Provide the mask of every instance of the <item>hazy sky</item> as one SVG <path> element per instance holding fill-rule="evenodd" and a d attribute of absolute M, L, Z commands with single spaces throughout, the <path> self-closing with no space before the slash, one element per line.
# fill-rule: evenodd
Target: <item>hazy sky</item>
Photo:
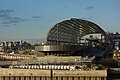
<path fill-rule="evenodd" d="M 93 22 L 97 24 L 101 27 L 106 31 L 115 32 L 117 31 L 120 32 L 120 0 L 0 0 L 0 40 L 8 40 L 31 39 L 38 39 L 45 38 L 49 29 L 53 27 L 57 22 L 60 22 L 66 19 L 75 18 L 79 18 L 88 20 Z"/>

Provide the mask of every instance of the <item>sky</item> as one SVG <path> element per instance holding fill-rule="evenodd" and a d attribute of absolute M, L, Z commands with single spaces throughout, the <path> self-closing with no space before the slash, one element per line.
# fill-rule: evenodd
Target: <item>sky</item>
<path fill-rule="evenodd" d="M 51 29 L 56 23 L 72 18 L 76 18 L 83 19 L 94 22 L 107 32 L 120 32 L 120 0 L 0 0 L 0 41 L 9 40 L 15 40 L 34 39 L 45 39 L 46 36 L 50 28 Z"/>

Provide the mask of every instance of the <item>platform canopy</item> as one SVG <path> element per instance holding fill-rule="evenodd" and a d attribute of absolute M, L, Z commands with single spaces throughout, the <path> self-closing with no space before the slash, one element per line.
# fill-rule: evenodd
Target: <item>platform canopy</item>
<path fill-rule="evenodd" d="M 55 24 L 49 31 L 46 38 L 46 44 L 49 45 L 59 45 L 57 44 L 61 45 L 64 44 L 62 45 L 67 44 L 72 44 L 76 45 L 79 44 L 82 37 L 89 34 L 102 34 L 100 35 L 104 36 L 106 44 L 107 43 L 109 43 L 109 40 L 106 32 L 96 24 L 92 22 L 85 20 L 81 19 L 71 18 L 72 19 L 62 21 L 62 22 Z"/>

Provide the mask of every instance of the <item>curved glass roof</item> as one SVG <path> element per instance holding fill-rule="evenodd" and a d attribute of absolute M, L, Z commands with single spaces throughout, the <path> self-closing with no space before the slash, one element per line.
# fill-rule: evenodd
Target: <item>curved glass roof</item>
<path fill-rule="evenodd" d="M 62 22 L 55 24 L 50 30 L 47 35 L 46 40 L 46 44 L 51 45 L 55 45 L 70 44 L 79 44 L 80 41 L 83 36 L 90 34 L 103 34 L 101 35 L 105 36 L 106 40 L 106 42 L 108 42 L 108 38 L 106 32 L 97 25 L 95 23 L 88 21 L 80 19 L 70 18 L 72 19 L 62 21 Z"/>

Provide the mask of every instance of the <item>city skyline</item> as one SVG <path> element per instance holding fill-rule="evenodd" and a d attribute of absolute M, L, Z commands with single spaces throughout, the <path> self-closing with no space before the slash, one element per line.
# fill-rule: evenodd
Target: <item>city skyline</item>
<path fill-rule="evenodd" d="M 23 39 L 21 40 L 28 39 L 45 39 L 46 36 L 49 30 L 50 29 L 57 23 L 62 21 L 66 19 L 74 18 L 78 18 L 88 20 L 93 22 L 97 24 L 106 31 L 113 32 L 120 32 L 120 25 L 119 21 L 120 15 L 120 9 L 119 11 L 120 5 L 120 1 L 118 0 L 77 0 L 59 0 L 61 1 L 52 0 L 48 1 L 48 0 L 10 0 L 0 0 L 0 39 L 1 41 L 6 40 L 18 40 Z"/>

